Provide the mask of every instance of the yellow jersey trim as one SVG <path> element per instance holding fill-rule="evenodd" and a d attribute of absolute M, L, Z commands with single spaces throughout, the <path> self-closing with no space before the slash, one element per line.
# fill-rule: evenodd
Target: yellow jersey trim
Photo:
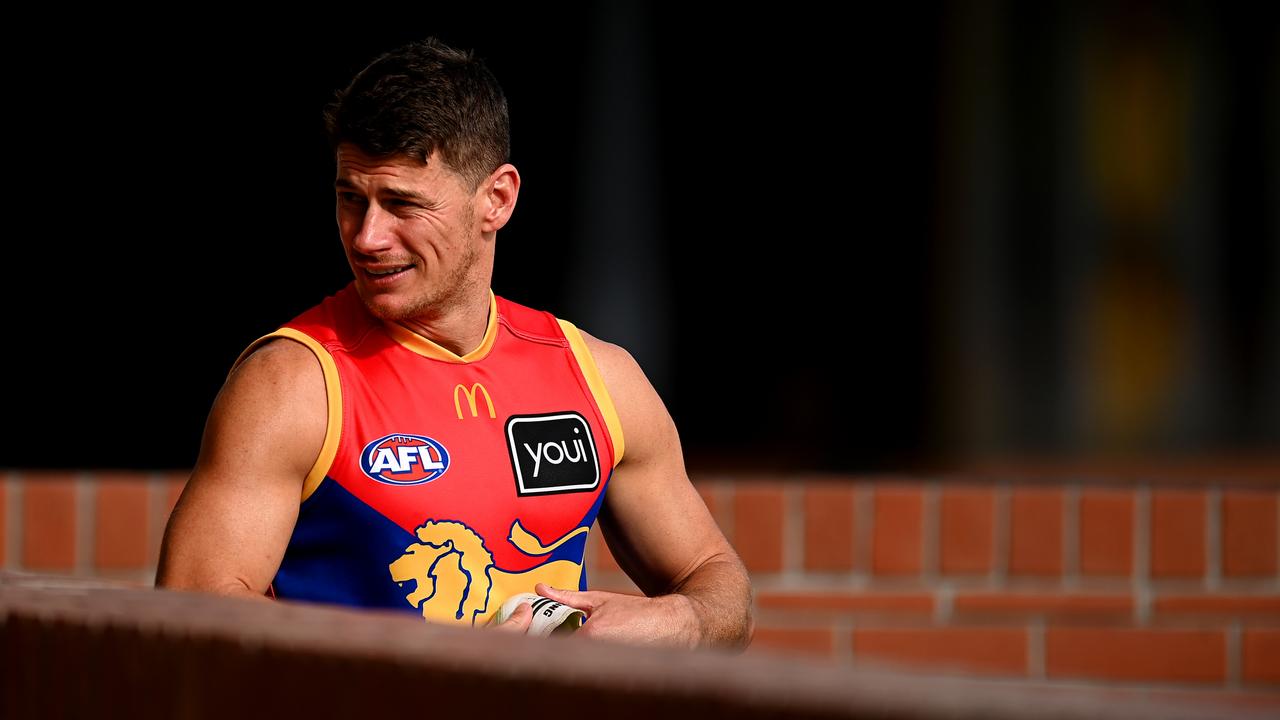
<path fill-rule="evenodd" d="M 603 416 L 612 440 L 615 456 L 613 460 L 614 468 L 622 460 L 625 447 L 621 423 L 607 388 L 581 333 L 572 323 L 562 319 L 556 319 L 569 343 L 574 355 Z"/>
<path fill-rule="evenodd" d="M 300 501 L 305 501 L 320 485 L 337 454 L 342 426 L 342 396 L 337 367 L 330 353 L 318 342 L 306 334 L 292 328 L 285 327 L 256 340 L 239 356 L 233 366 L 237 366 L 257 348 L 274 338 L 287 338 L 298 342 L 311 350 L 321 365 L 325 381 L 327 400 L 327 422 L 325 438 L 320 453 L 304 481 Z"/>
<path fill-rule="evenodd" d="M 468 363 L 480 360 L 487 356 L 496 341 L 498 323 L 496 298 L 490 289 L 490 310 L 485 335 L 479 346 L 467 354 L 460 356 L 398 323 L 389 321 L 383 323 L 391 337 L 404 347 L 424 357 L 455 363 Z"/>

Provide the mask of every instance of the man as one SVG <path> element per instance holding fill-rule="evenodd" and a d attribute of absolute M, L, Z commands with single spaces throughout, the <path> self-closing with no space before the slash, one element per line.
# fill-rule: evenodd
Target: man
<path fill-rule="evenodd" d="M 508 115 L 502 89 L 481 61 L 429 39 L 381 56 L 359 74 L 325 114 L 337 166 L 337 221 L 354 280 L 348 287 L 251 346 L 233 368 L 210 413 L 199 458 L 167 528 L 156 584 L 165 587 L 399 608 L 435 621 L 477 626 L 487 623 L 507 598 L 530 591 L 585 612 L 580 634 L 640 643 L 740 646 L 751 636 L 750 589 L 746 571 L 687 479 L 676 429 L 662 402 L 629 353 L 550 316 L 491 294 L 495 239 L 515 208 L 521 177 L 509 162 Z M 647 596 L 588 591 L 582 567 L 587 532 L 597 518 L 616 559 Z M 534 612 L 526 602 L 499 626 L 507 631 L 527 632 Z"/>

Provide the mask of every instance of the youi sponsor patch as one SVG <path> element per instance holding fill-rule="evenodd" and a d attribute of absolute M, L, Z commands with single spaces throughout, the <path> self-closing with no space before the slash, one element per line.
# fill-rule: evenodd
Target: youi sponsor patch
<path fill-rule="evenodd" d="M 548 414 L 511 416 L 506 423 L 506 437 L 519 496 L 591 491 L 598 486 L 600 479 L 599 462 L 590 426 L 582 415 L 570 410 Z"/>

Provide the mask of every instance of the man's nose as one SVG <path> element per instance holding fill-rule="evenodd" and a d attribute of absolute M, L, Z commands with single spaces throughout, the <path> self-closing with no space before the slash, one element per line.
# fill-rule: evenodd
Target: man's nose
<path fill-rule="evenodd" d="M 352 248 L 364 254 L 376 254 L 390 249 L 393 244 L 393 233 L 394 217 L 380 208 L 376 203 L 370 203 L 367 207 L 358 230 L 352 239 Z"/>

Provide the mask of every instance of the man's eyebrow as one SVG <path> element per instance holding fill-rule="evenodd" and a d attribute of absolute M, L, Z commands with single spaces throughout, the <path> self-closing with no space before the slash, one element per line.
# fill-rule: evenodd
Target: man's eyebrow
<path fill-rule="evenodd" d="M 407 200 L 411 200 L 428 205 L 434 204 L 434 201 L 418 192 L 402 188 L 392 187 L 384 187 L 379 190 L 380 194 Z M 357 190 L 356 186 L 348 180 L 340 178 L 335 181 L 335 188 L 339 190 Z"/>
<path fill-rule="evenodd" d="M 425 204 L 433 204 L 432 200 L 426 196 L 411 190 L 393 187 L 386 187 L 381 189 L 381 194 L 383 194 L 407 200 L 413 200 Z"/>

